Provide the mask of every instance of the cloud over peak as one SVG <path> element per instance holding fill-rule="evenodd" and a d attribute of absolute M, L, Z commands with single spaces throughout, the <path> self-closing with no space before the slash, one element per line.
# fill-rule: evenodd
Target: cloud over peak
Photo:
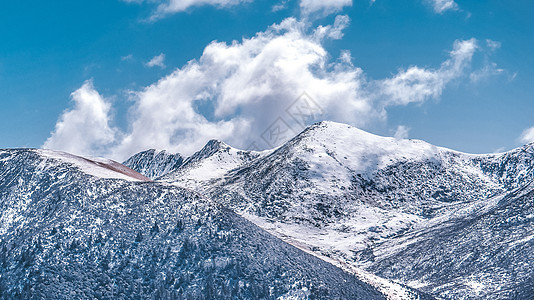
<path fill-rule="evenodd" d="M 269 148 L 278 145 L 302 130 L 307 124 L 325 119 L 364 127 L 374 122 L 386 120 L 388 107 L 422 102 L 438 97 L 450 82 L 464 75 L 478 46 L 475 39 L 455 42 L 448 58 L 437 69 L 416 67 L 400 71 L 390 79 L 368 80 L 363 70 L 353 64 L 350 51 L 342 51 L 339 58 L 334 57 L 323 47 L 324 41 L 341 38 L 350 20 L 345 16 L 338 16 L 334 24 L 312 28 L 304 22 L 289 18 L 252 37 L 229 43 L 215 41 L 206 46 L 201 56 L 140 91 L 133 91 L 128 130 L 120 133 L 110 127 L 110 104 L 96 92 L 89 81 L 73 94 L 74 108 L 65 112 L 60 118 L 53 134 L 45 144 L 47 148 L 61 149 L 80 154 L 90 152 L 108 156 L 117 159 L 123 159 L 138 151 L 155 148 L 190 154 L 199 149 L 210 139 L 217 138 L 239 148 Z M 287 133 L 284 137 L 273 139 L 266 133 L 275 127 Z M 408 128 L 399 128 L 398 137 L 406 136 Z M 86 118 L 91 126 L 85 126 L 77 120 Z M 107 153 L 98 152 L 104 148 Z"/>
<path fill-rule="evenodd" d="M 520 142 L 525 144 L 534 142 L 534 127 L 532 127 L 524 130 L 519 139 Z"/>
<path fill-rule="evenodd" d="M 80 155 L 90 155 L 101 154 L 107 151 L 112 143 L 116 141 L 118 131 L 110 126 L 111 116 L 110 112 L 111 108 L 111 104 L 98 93 L 94 88 L 92 81 L 88 80 L 81 87 L 70 95 L 75 106 L 72 109 L 64 111 L 57 123 L 54 130 L 44 144 L 43 147 L 49 149 L 60 150 Z"/>

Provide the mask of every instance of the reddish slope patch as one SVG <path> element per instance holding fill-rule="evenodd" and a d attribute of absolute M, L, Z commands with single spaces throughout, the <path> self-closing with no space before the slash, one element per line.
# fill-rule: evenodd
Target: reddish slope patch
<path fill-rule="evenodd" d="M 142 181 L 152 181 L 150 178 L 146 177 L 139 173 L 117 162 L 109 160 L 108 162 L 102 162 L 82 157 L 80 157 L 84 160 L 90 163 L 109 170 L 120 173 L 129 177 Z"/>

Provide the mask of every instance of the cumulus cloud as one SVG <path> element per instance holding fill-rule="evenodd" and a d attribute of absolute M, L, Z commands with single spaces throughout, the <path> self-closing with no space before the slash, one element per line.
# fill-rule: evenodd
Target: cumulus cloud
<path fill-rule="evenodd" d="M 93 128 L 102 130 L 104 138 L 96 139 L 82 149 L 93 149 L 97 144 L 108 149 L 110 158 L 123 159 L 136 152 L 150 148 L 158 148 L 188 154 L 196 151 L 212 138 L 221 139 L 238 148 L 266 148 L 277 145 L 286 140 L 265 141 L 266 133 L 276 126 L 286 126 L 282 130 L 291 132 L 290 137 L 302 129 L 304 124 L 325 119 L 348 123 L 361 127 L 386 118 L 387 107 L 415 102 L 420 103 L 439 96 L 448 83 L 460 77 L 469 64 L 477 46 L 475 39 L 455 42 L 449 57 L 436 69 L 412 67 L 384 80 L 368 80 L 362 69 L 353 65 L 350 51 L 343 51 L 337 59 L 322 47 L 325 41 L 342 37 L 342 31 L 349 23 L 348 17 L 339 15 L 333 25 L 311 28 L 304 22 L 289 18 L 252 37 L 230 43 L 213 42 L 207 46 L 199 59 L 193 60 L 155 83 L 139 91 L 132 91 L 133 106 L 130 111 L 130 123 L 127 131 L 117 135 L 109 126 L 107 121 Z M 58 128 L 73 122 L 75 128 L 81 126 L 64 116 L 58 122 Z M 91 95 L 107 103 L 93 90 L 84 85 L 80 90 L 92 91 Z M 57 128 L 50 140 L 56 140 L 61 131 Z M 104 114 L 109 120 L 109 107 L 106 103 Z M 87 110 L 76 107 L 73 111 L 80 113 Z M 308 97 L 300 97 L 305 92 Z"/>
<path fill-rule="evenodd" d="M 410 103 L 421 103 L 431 98 L 435 98 L 439 97 L 447 84 L 453 80 L 463 75 L 465 70 L 470 64 L 473 56 L 478 46 L 476 39 L 469 39 L 471 40 L 455 41 L 453 49 L 450 53 L 450 58 L 443 62 L 439 69 L 427 69 L 414 66 L 400 72 L 391 78 L 378 82 L 380 88 L 385 97 L 386 105 L 406 105 Z"/>
<path fill-rule="evenodd" d="M 218 138 L 244 148 L 255 142 L 277 117 L 285 116 L 289 119 L 285 110 L 305 91 L 312 95 L 330 114 L 343 121 L 360 120 L 353 123 L 363 125 L 374 113 L 367 97 L 361 87 L 364 81 L 361 70 L 343 62 L 330 64 L 328 52 L 320 44 L 325 39 L 339 37 L 339 32 L 347 23 L 346 17 L 339 17 L 334 25 L 321 27 L 309 32 L 304 24 L 291 17 L 252 38 L 229 44 L 214 42 L 207 46 L 202 56 L 142 91 L 135 93 L 136 104 L 132 112 L 134 121 L 131 130 L 119 146 L 113 149 L 113 153 L 121 157 L 149 146 L 187 153 L 197 150 L 210 138 Z M 212 111 L 206 112 L 204 107 L 212 107 Z M 292 126 L 296 121 L 288 121 Z M 211 115 L 210 120 L 205 115 Z"/>
<path fill-rule="evenodd" d="M 525 143 L 525 144 L 534 142 L 534 127 L 529 128 L 525 129 L 519 139 L 521 143 Z"/>
<path fill-rule="evenodd" d="M 308 15 L 314 13 L 320 13 L 326 15 L 337 12 L 341 11 L 344 7 L 348 6 L 352 6 L 352 0 L 332 0 L 328 1 L 320 0 L 300 0 L 300 6 L 301 10 L 304 15 Z"/>
<path fill-rule="evenodd" d="M 75 154 L 82 155 L 98 155 L 107 153 L 108 148 L 116 139 L 117 130 L 110 126 L 111 115 L 110 114 L 111 104 L 98 93 L 94 88 L 92 81 L 86 81 L 82 87 L 71 94 L 72 101 L 74 102 L 74 108 L 67 110 L 60 116 L 54 130 L 44 144 L 43 147 L 47 149 L 61 150 Z"/>
<path fill-rule="evenodd" d="M 153 67 L 157 66 L 161 68 L 165 68 L 166 67 L 164 63 L 165 59 L 165 54 L 161 53 L 161 54 L 154 57 L 149 61 L 145 65 L 149 67 Z"/>
<path fill-rule="evenodd" d="M 452 10 L 458 10 L 459 8 L 457 4 L 454 0 L 431 0 L 431 2 L 433 6 L 434 11 L 437 13 L 442 14 L 447 11 Z"/>

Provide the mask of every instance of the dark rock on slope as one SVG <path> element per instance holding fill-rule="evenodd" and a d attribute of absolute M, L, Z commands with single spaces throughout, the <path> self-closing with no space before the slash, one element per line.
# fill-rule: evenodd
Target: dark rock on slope
<path fill-rule="evenodd" d="M 179 168 L 184 163 L 184 158 L 179 154 L 170 154 L 165 151 L 158 151 L 151 149 L 138 153 L 131 157 L 122 164 L 152 179 L 155 179 L 171 172 Z"/>

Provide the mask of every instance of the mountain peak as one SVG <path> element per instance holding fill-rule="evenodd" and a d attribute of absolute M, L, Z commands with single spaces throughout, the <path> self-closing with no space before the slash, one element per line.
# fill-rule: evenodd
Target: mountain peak
<path fill-rule="evenodd" d="M 386 138 L 378 135 L 373 134 L 353 126 L 348 124 L 331 121 L 322 121 L 313 124 L 307 128 L 304 132 L 310 132 L 332 134 L 350 131 L 351 135 L 355 135 L 359 134 L 365 136 L 373 137 Z"/>
<path fill-rule="evenodd" d="M 217 139 L 212 139 L 208 141 L 204 147 L 204 149 L 219 149 L 230 148 L 232 147 L 223 142 Z"/>
<path fill-rule="evenodd" d="M 216 139 L 213 139 L 208 141 L 204 147 L 200 150 L 192 155 L 188 160 L 187 158 L 187 163 L 189 163 L 201 160 L 210 157 L 219 152 L 227 152 L 234 148 L 221 141 Z"/>
<path fill-rule="evenodd" d="M 150 150 L 143 151 L 136 154 L 131 157 L 122 164 L 152 179 L 155 179 L 175 170 L 183 164 L 184 158 L 180 153 L 171 154 L 164 150 L 148 149 Z"/>
<path fill-rule="evenodd" d="M 330 157 L 351 170 L 362 173 L 368 173 L 380 168 L 403 161 L 418 161 L 439 159 L 442 152 L 453 151 L 432 145 L 421 140 L 401 139 L 376 135 L 346 124 L 329 121 L 324 121 L 313 124 L 292 140 L 282 147 L 285 151 L 289 151 L 300 157 L 306 157 L 311 162 L 321 165 Z"/>

